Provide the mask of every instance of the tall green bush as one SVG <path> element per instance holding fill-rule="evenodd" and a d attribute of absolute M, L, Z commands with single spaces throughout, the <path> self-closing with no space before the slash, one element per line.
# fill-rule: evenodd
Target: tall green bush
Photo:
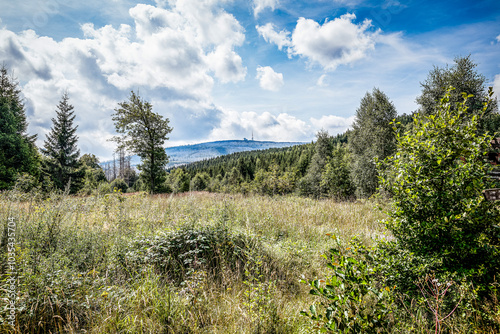
<path fill-rule="evenodd" d="M 445 274 L 456 274 L 469 277 L 476 282 L 491 282 L 500 267 L 499 255 L 500 219 L 499 206 L 485 200 L 482 191 L 493 186 L 487 174 L 492 167 L 486 159 L 491 137 L 487 135 L 477 135 L 481 114 L 468 112 L 467 99 L 471 97 L 463 93 L 463 100 L 455 105 L 450 104 L 450 93 L 454 89 L 450 87 L 433 114 L 415 116 L 413 128 L 402 135 L 397 134 L 397 152 L 385 161 L 391 166 L 381 179 L 382 186 L 392 194 L 393 202 L 392 208 L 388 213 L 387 226 L 396 239 L 395 247 L 434 264 L 433 269 Z M 488 109 L 488 101 L 483 106 L 483 113 Z"/>

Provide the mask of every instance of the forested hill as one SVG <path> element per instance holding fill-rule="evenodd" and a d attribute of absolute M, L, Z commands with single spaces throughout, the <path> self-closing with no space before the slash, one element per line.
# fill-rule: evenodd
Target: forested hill
<path fill-rule="evenodd" d="M 192 163 L 184 167 L 185 171 L 192 178 L 199 173 L 206 173 L 211 177 L 215 177 L 219 175 L 224 177 L 226 173 L 236 168 L 243 179 L 249 180 L 253 180 L 258 170 L 268 170 L 270 166 L 276 166 L 282 172 L 293 169 L 301 176 L 305 175 L 307 169 L 310 163 L 311 158 L 315 151 L 315 143 L 304 144 L 278 148 L 269 148 L 267 149 L 233 153 L 231 154 Z M 339 144 L 347 144 L 348 132 L 345 133 L 329 138 L 333 147 Z"/>
<path fill-rule="evenodd" d="M 282 148 L 305 144 L 301 142 L 281 142 L 265 141 L 243 140 L 226 140 L 222 141 L 218 141 L 171 147 L 164 149 L 169 157 L 169 162 L 166 168 L 171 168 L 199 161 L 210 159 L 238 152 L 242 152 L 260 150 L 264 150 L 272 148 Z M 137 156 L 131 156 L 130 166 L 137 166 L 140 162 L 140 158 Z M 112 163 L 112 161 L 107 161 L 100 164 L 103 166 Z"/>
<path fill-rule="evenodd" d="M 243 140 L 226 140 L 224 141 L 219 141 L 166 148 L 166 152 L 169 157 L 169 166 L 176 166 L 213 158 L 239 152 L 259 150 L 263 150 L 271 148 L 278 148 L 289 147 L 302 144 L 301 142 L 281 142 L 265 141 Z"/>
<path fill-rule="evenodd" d="M 219 175 L 223 176 L 230 170 L 235 167 L 239 170 L 244 178 L 253 179 L 255 171 L 259 169 L 266 169 L 270 164 L 275 164 L 284 169 L 287 167 L 293 166 L 303 171 L 307 168 L 312 153 L 314 149 L 314 144 L 305 144 L 279 148 L 271 148 L 263 150 L 244 151 L 192 163 L 185 166 L 185 170 L 193 177 L 198 173 L 202 172 L 206 172 L 212 177 Z M 302 156 L 302 162 L 298 162 Z M 302 164 L 302 169 L 300 166 Z"/>

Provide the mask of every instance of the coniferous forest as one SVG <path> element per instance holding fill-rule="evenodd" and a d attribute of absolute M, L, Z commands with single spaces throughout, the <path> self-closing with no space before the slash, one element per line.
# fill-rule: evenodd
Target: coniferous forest
<path fill-rule="evenodd" d="M 39 148 L 36 136 L 29 134 L 26 108 L 18 81 L 4 65 L 0 70 L 0 233 L 1 287 L 0 333 L 470 333 L 500 333 L 500 202 L 484 192 L 500 188 L 500 116 L 496 99 L 471 56 L 457 57 L 451 66 L 431 70 L 416 101 L 419 107 L 416 111 L 399 112 L 381 88 L 374 88 L 361 97 L 351 129 L 335 136 L 321 129 L 312 143 L 283 148 L 235 153 L 166 170 L 168 158 L 164 148 L 173 128 L 154 106 L 134 91 L 116 106 L 112 119 L 116 127 L 114 168 L 103 168 L 95 154 L 81 154 L 78 144 L 78 105 L 71 105 L 71 92 L 64 92 L 55 108 L 51 128 Z M 138 155 L 142 162 L 135 168 L 130 165 L 130 155 Z"/>

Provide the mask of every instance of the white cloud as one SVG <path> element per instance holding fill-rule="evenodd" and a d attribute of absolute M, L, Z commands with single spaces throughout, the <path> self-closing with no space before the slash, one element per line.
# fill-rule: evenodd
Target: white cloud
<path fill-rule="evenodd" d="M 331 136 L 336 134 L 343 133 L 352 126 L 354 120 L 354 116 L 346 118 L 332 115 L 324 115 L 320 119 L 312 118 L 310 120 L 311 123 L 316 130 L 320 130 L 323 129 L 328 131 Z"/>
<path fill-rule="evenodd" d="M 322 74 L 318 79 L 316 85 L 320 87 L 324 87 L 328 86 L 328 78 L 326 74 Z"/>
<path fill-rule="evenodd" d="M 95 27 L 90 22 L 81 26 L 83 38 L 66 38 L 60 41 L 38 35 L 32 30 L 16 33 L 0 27 L 0 59 L 6 59 L 6 64 L 20 78 L 27 105 L 31 133 L 39 133 L 38 145 L 43 144 L 57 104 L 63 91 L 68 90 L 77 117 L 79 144 L 83 153 L 91 152 L 104 158 L 109 157 L 113 144 L 106 141 L 115 130 L 110 115 L 118 102 L 124 100 L 130 90 L 144 89 L 161 96 L 162 101 L 178 102 L 174 110 L 167 108 L 157 111 L 168 116 L 178 110 L 182 111 L 177 125 L 178 129 L 190 121 L 190 116 L 197 117 L 199 110 L 181 107 L 178 101 L 189 101 L 197 105 L 198 109 L 213 108 L 211 93 L 215 77 L 222 82 L 235 82 L 244 80 L 247 71 L 235 48 L 243 44 L 245 37 L 243 28 L 235 18 L 220 8 L 217 1 L 169 1 L 168 9 L 139 4 L 129 10 L 129 15 L 134 21 L 133 25 Z M 203 129 L 206 135 L 217 124 L 212 121 L 217 118 L 218 112 L 209 110 L 203 118 L 212 127 Z"/>
<path fill-rule="evenodd" d="M 277 0 L 254 0 L 254 16 L 257 17 L 263 10 L 267 8 L 271 8 L 274 12 L 274 10 L 279 3 L 279 1 Z"/>
<path fill-rule="evenodd" d="M 497 42 L 500 43 L 500 36 L 499 34 L 496 38 Z"/>
<path fill-rule="evenodd" d="M 280 113 L 276 115 L 266 112 L 259 113 L 253 112 L 240 112 L 233 110 L 221 110 L 220 119 L 220 125 L 213 129 L 209 137 L 210 140 L 224 140 L 230 138 L 249 138 L 253 132 L 255 140 L 292 141 L 310 141 L 320 129 L 325 129 L 332 135 L 345 132 L 353 124 L 354 116 L 346 118 L 332 115 L 322 116 L 320 119 L 312 118 L 307 122 L 287 113 Z"/>
<path fill-rule="evenodd" d="M 279 49 L 287 46 L 289 55 L 296 55 L 307 58 L 311 63 L 318 64 L 326 70 L 334 70 L 340 65 L 350 64 L 366 57 L 368 51 L 374 49 L 376 41 L 379 31 L 374 32 L 370 32 L 371 20 L 364 20 L 360 25 L 353 22 L 356 18 L 355 14 L 345 14 L 331 21 L 327 21 L 322 25 L 311 19 L 299 18 L 290 39 L 290 33 L 285 30 L 278 33 L 272 23 L 257 27 L 258 32 L 266 41 L 278 45 Z"/>
<path fill-rule="evenodd" d="M 352 63 L 365 57 L 368 50 L 374 49 L 376 33 L 371 33 L 367 31 L 371 24 L 371 20 L 365 20 L 362 24 L 358 25 L 352 22 L 355 18 L 355 14 L 346 14 L 338 18 L 320 25 L 316 22 L 310 19 L 300 18 L 292 35 L 293 52 L 294 54 L 306 57 L 311 61 L 319 64 L 328 70 L 335 70 L 337 66 Z"/>
<path fill-rule="evenodd" d="M 278 46 L 279 50 L 283 50 L 283 47 L 287 47 L 291 46 L 290 32 L 283 30 L 279 32 L 275 31 L 275 27 L 272 23 L 268 23 L 263 26 L 255 26 L 258 32 L 264 39 L 267 42 L 275 44 Z"/>
<path fill-rule="evenodd" d="M 271 91 L 278 91 L 284 84 L 283 78 L 283 74 L 276 72 L 269 66 L 262 67 L 260 65 L 257 69 L 257 74 L 256 78 L 259 79 L 260 87 L 263 89 Z"/>
<path fill-rule="evenodd" d="M 244 80 L 247 71 L 245 67 L 242 66 L 242 61 L 241 57 L 228 47 L 224 45 L 218 47 L 215 51 L 207 55 L 207 61 L 210 65 L 210 67 L 214 72 L 216 77 L 224 83 L 232 82 L 236 82 Z"/>
<path fill-rule="evenodd" d="M 249 138 L 253 132 L 255 140 L 292 141 L 308 141 L 315 135 L 311 130 L 311 126 L 299 119 L 286 113 L 281 113 L 276 116 L 268 112 L 264 112 L 260 114 L 253 112 L 239 112 L 232 110 L 222 110 L 220 125 L 211 132 L 210 140 L 222 140 L 230 138 Z"/>

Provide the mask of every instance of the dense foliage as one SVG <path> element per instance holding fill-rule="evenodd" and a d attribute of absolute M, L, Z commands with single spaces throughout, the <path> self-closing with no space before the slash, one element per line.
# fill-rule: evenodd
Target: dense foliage
<path fill-rule="evenodd" d="M 463 57 L 456 57 L 452 66 L 447 66 L 443 68 L 437 67 L 430 71 L 426 80 L 421 84 L 422 88 L 422 94 L 415 99 L 419 106 L 418 114 L 425 115 L 429 115 L 435 112 L 448 87 L 455 87 L 455 90 L 449 92 L 449 99 L 452 109 L 455 108 L 456 103 L 462 102 L 462 93 L 466 93 L 469 97 L 466 102 L 468 113 L 480 113 L 478 129 L 481 132 L 488 132 L 491 136 L 500 130 L 500 116 L 498 112 L 498 105 L 496 99 L 489 101 L 487 109 L 483 112 L 483 106 L 489 99 L 488 93 L 486 85 L 487 81 L 485 76 L 476 71 L 477 64 L 473 60 L 470 55 Z"/>
<path fill-rule="evenodd" d="M 487 176 L 492 166 L 486 158 L 490 147 L 491 136 L 477 134 L 481 112 L 486 112 L 489 106 L 486 101 L 480 111 L 469 112 L 468 97 L 464 92 L 462 103 L 450 103 L 452 89 L 441 100 L 433 113 L 416 116 L 412 130 L 398 136 L 398 149 L 395 155 L 385 161 L 390 168 L 382 182 L 392 196 L 393 209 L 389 213 L 388 227 L 396 239 L 398 247 L 430 261 L 438 260 L 439 264 L 435 269 L 444 272 L 452 273 L 456 272 L 463 276 L 492 282 L 500 269 L 499 257 L 500 231 L 497 225 L 500 220 L 500 212 L 498 206 L 484 198 L 482 191 L 495 185 Z"/>
<path fill-rule="evenodd" d="M 25 173 L 28 175 L 35 177 L 39 174 L 39 158 L 36 146 L 34 144 L 36 136 L 29 136 L 26 131 L 28 126 L 24 104 L 23 104 L 18 82 L 8 73 L 8 69 L 3 64 L 0 70 L 0 190 L 12 188 L 17 179 L 19 174 Z"/>
<path fill-rule="evenodd" d="M 352 164 L 351 171 L 352 179 L 356 188 L 356 192 L 359 197 L 368 197 L 374 194 L 378 187 L 378 172 L 376 168 L 376 160 L 385 158 L 393 153 L 395 149 L 395 133 L 390 123 L 398 116 L 395 107 L 386 95 L 378 89 L 374 88 L 372 93 L 367 93 L 362 99 L 359 107 L 356 111 L 352 134 L 349 141 L 349 148 L 352 153 Z"/>
<path fill-rule="evenodd" d="M 170 170 L 167 182 L 168 188 L 174 192 L 179 192 L 191 190 L 207 190 L 215 192 L 232 192 L 253 193 L 271 195 L 281 195 L 293 193 L 316 198 L 333 197 L 340 199 L 348 199 L 354 197 L 354 188 L 350 180 L 349 169 L 349 153 L 346 147 L 350 131 L 336 136 L 331 136 L 325 131 L 319 131 L 316 143 L 306 144 L 283 148 L 276 148 L 259 151 L 241 152 L 193 163 L 183 167 Z"/>

